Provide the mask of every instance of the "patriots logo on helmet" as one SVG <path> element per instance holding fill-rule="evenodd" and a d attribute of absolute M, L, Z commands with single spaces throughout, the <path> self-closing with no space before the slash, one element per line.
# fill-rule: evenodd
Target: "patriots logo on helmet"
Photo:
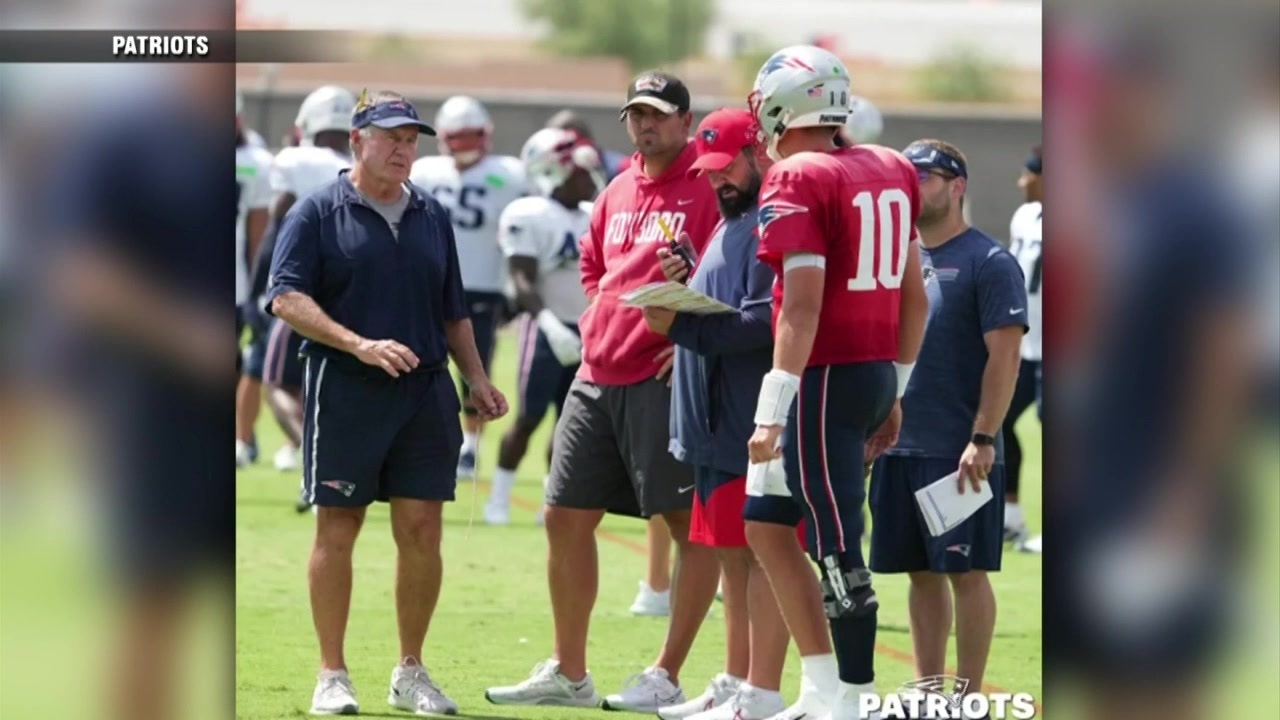
<path fill-rule="evenodd" d="M 758 216 L 758 227 L 762 233 L 770 224 L 779 219 L 786 216 L 809 212 L 808 208 L 797 204 L 786 202 L 775 202 L 763 206 L 759 209 Z"/>
<path fill-rule="evenodd" d="M 710 144 L 714 143 L 718 135 L 717 129 L 711 128 L 702 131 L 701 135 L 703 140 L 707 143 Z"/>
<path fill-rule="evenodd" d="M 770 58 L 762 68 L 758 77 L 763 78 L 776 71 L 783 68 L 788 68 L 803 69 L 811 72 L 815 72 L 813 68 L 802 60 L 791 56 L 779 54 Z"/>

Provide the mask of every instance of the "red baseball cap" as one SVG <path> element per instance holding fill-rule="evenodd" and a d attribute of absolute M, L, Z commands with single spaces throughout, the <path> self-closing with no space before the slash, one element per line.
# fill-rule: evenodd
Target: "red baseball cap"
<path fill-rule="evenodd" d="M 717 171 L 725 169 L 743 149 L 754 145 L 760 140 L 760 131 L 751 113 L 747 109 L 721 108 L 709 114 L 700 124 L 695 135 L 695 145 L 698 156 L 689 170 L 690 177 L 707 170 Z"/>

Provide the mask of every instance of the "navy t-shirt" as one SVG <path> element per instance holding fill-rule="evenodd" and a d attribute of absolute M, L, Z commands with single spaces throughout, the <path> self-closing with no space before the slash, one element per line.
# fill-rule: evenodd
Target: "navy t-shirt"
<path fill-rule="evenodd" d="M 445 209 L 421 189 L 408 184 L 411 195 L 395 234 L 385 218 L 358 194 L 344 170 L 337 180 L 295 204 L 281 223 L 272 262 L 266 305 L 268 313 L 275 297 L 294 290 L 310 296 L 335 322 L 372 341 L 388 339 L 400 342 L 416 354 L 423 370 L 445 366 L 448 360 L 446 323 L 467 318 L 453 229 Z M 301 345 L 303 354 L 326 356 L 350 365 L 356 358 L 308 339 Z"/>
<path fill-rule="evenodd" d="M 903 422 L 898 442 L 889 454 L 959 460 L 970 440 L 981 397 L 982 381 L 988 357 L 984 333 L 1011 325 L 1027 329 L 1027 298 L 1023 275 L 1016 259 L 995 240 L 973 227 L 932 249 L 920 248 L 929 306 L 928 324 L 917 364 L 902 400 Z M 1003 462 L 1003 439 L 997 431 L 996 463 Z"/>

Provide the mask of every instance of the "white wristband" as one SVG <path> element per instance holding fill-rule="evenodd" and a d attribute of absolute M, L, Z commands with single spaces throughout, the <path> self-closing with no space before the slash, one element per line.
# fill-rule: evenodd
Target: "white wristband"
<path fill-rule="evenodd" d="M 894 362 L 894 366 L 897 376 L 897 387 L 896 398 L 901 399 L 904 395 L 912 373 L 916 363 L 908 363 L 906 364 Z"/>
<path fill-rule="evenodd" d="M 763 377 L 754 420 L 757 425 L 770 425 L 785 426 L 790 410 L 800 386 L 800 377 L 778 369 L 773 369 Z"/>
<path fill-rule="evenodd" d="M 536 324 L 542 331 L 548 335 L 552 335 L 558 332 L 568 330 L 567 326 L 547 308 L 543 308 L 536 316 Z"/>

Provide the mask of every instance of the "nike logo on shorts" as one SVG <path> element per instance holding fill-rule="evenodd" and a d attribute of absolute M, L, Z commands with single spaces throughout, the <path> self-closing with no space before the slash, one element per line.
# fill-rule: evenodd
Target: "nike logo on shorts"
<path fill-rule="evenodd" d="M 690 491 L 695 487 L 692 485 L 682 488 L 678 488 L 678 493 L 683 494 Z"/>

